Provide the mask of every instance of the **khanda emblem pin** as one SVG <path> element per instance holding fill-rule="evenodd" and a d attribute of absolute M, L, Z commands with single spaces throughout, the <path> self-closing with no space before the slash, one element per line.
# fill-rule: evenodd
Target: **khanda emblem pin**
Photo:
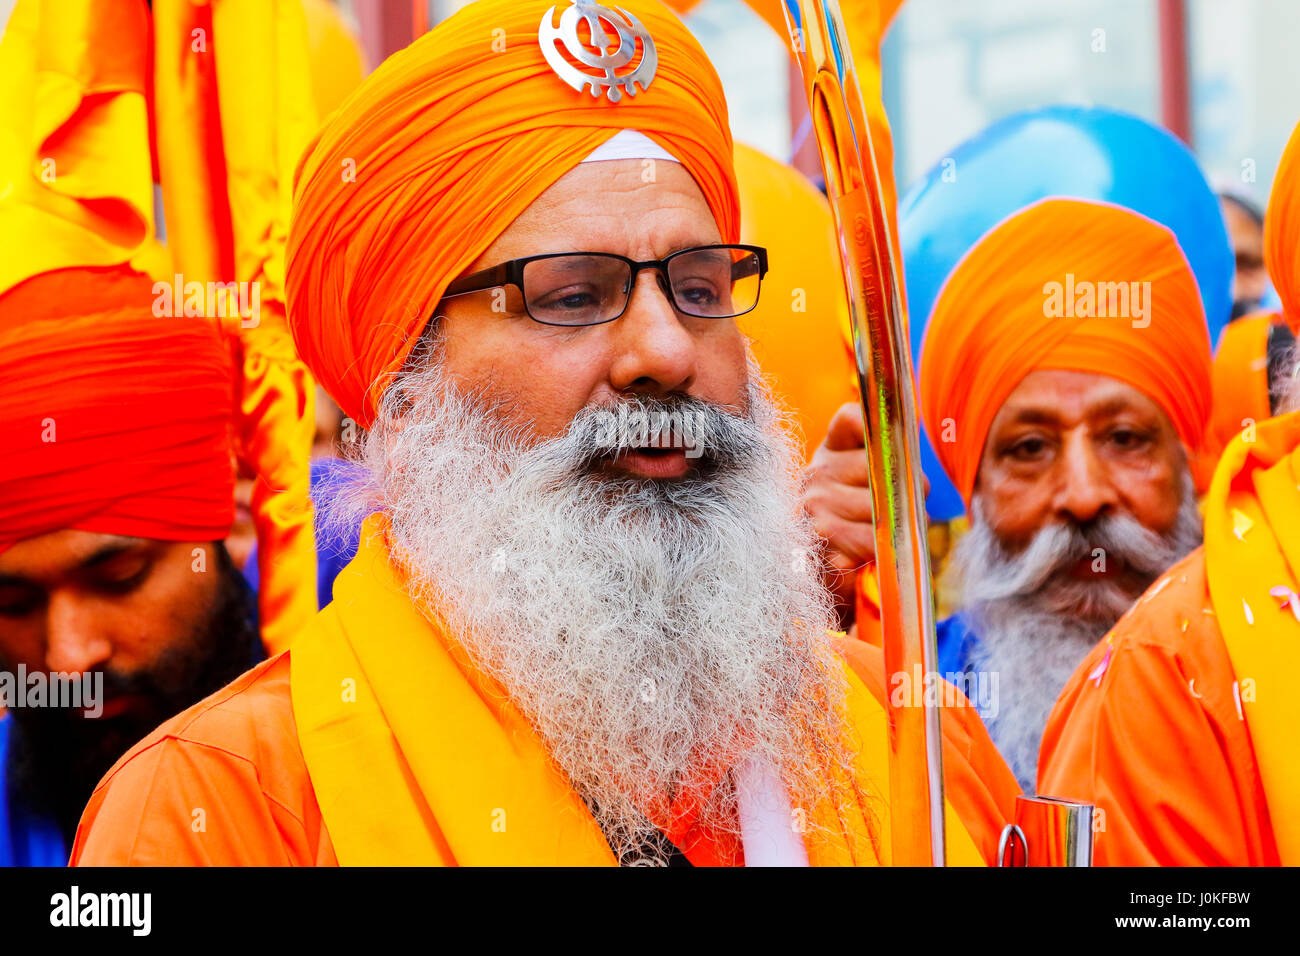
<path fill-rule="evenodd" d="M 645 28 L 633 15 L 618 7 L 609 7 L 591 0 L 577 0 L 561 14 L 557 28 L 554 19 L 556 7 L 552 6 L 543 17 L 539 31 L 539 43 L 544 56 L 556 74 L 567 84 L 580 92 L 589 85 L 593 98 L 605 91 L 610 102 L 618 102 L 625 90 L 630 97 L 647 89 L 653 80 L 657 66 L 657 56 L 653 40 Z M 584 42 L 579 35 L 579 24 L 585 22 L 588 28 L 590 41 Z M 617 39 L 617 48 L 609 52 L 614 43 L 607 31 L 607 27 L 613 30 Z M 640 60 L 633 69 L 626 70 L 636 57 L 640 47 Z"/>

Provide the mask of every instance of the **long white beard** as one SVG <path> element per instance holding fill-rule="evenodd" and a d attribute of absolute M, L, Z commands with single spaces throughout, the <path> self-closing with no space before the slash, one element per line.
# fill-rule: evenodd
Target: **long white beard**
<path fill-rule="evenodd" d="M 796 809 L 819 798 L 827 764 L 847 766 L 834 716 L 844 696 L 842 668 L 831 645 L 832 610 L 817 571 L 817 539 L 798 502 L 799 457 L 763 387 L 751 386 L 748 417 L 693 401 L 690 412 L 707 420 L 700 474 L 677 482 L 617 478 L 588 466 L 598 456 L 596 410 L 580 412 L 566 435 L 539 444 L 501 422 L 485 404 L 461 393 L 442 374 L 436 359 L 390 388 L 380 419 L 367 438 L 366 455 L 417 605 L 441 616 L 476 665 L 496 678 L 548 746 L 550 754 L 594 813 L 619 859 L 637 859 L 656 838 L 645 809 L 689 786 L 713 786 L 699 819 L 722 833 L 737 833 L 735 786 L 721 772 L 746 753 L 779 770 Z"/>
<path fill-rule="evenodd" d="M 1126 513 L 1104 518 L 1086 531 L 1056 523 L 1040 530 L 1022 551 L 1011 555 L 996 538 L 976 498 L 970 531 L 959 540 L 943 581 L 952 591 L 965 621 L 980 639 L 972 664 L 977 672 L 998 675 L 996 687 L 1011 699 L 997 702 L 995 715 L 987 719 L 989 733 L 1024 789 L 1034 791 L 1040 742 L 1049 715 L 1064 685 L 1093 646 L 1110 630 L 1146 586 L 1201 542 L 1201 523 L 1190 473 L 1182 481 L 1183 498 L 1175 525 L 1166 535 L 1152 532 Z M 1090 557 L 1096 548 L 1141 575 L 1142 587 L 1136 591 L 1111 580 L 1079 581 L 1065 573 L 1078 559 Z"/>

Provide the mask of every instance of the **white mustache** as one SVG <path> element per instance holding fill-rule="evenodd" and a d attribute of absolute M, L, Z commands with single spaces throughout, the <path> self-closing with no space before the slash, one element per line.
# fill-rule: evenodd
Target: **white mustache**
<path fill-rule="evenodd" d="M 686 449 L 688 457 L 704 459 L 701 464 L 735 468 L 745 466 L 763 458 L 768 451 L 763 436 L 749 416 L 737 414 L 722 406 L 687 395 L 629 396 L 607 405 L 585 407 L 575 416 L 565 434 L 553 447 L 557 458 L 570 460 L 576 470 L 585 469 L 599 461 L 625 452 L 649 447 Z"/>
<path fill-rule="evenodd" d="M 1183 500 L 1175 527 L 1166 535 L 1150 530 L 1126 511 L 1104 516 L 1087 525 L 1057 523 L 1041 528 L 1023 550 L 1011 554 L 995 537 L 983 515 L 981 503 L 976 499 L 971 532 L 959 544 L 953 563 L 953 574 L 959 577 L 963 604 L 974 604 L 1032 595 L 1081 560 L 1103 556 L 1105 561 L 1124 567 L 1152 580 L 1201 542 L 1201 525 L 1190 474 L 1184 474 Z"/>

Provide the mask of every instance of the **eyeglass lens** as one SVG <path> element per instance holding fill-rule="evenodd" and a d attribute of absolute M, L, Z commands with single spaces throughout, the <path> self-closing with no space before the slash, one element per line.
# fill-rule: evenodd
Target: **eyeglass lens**
<path fill-rule="evenodd" d="M 572 326 L 596 324 L 612 320 L 624 311 L 631 289 L 631 266 L 621 259 L 597 254 L 576 254 L 533 260 L 524 266 L 523 283 L 528 313 L 535 319 L 548 324 Z M 760 281 L 758 256 L 749 250 L 725 248 L 705 248 L 672 257 L 668 262 L 668 281 L 676 308 L 685 314 L 701 317 L 732 317 L 751 310 L 757 302 Z"/>

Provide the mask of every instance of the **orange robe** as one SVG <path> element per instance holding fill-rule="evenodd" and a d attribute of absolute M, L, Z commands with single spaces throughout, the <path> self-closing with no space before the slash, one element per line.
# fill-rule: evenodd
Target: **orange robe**
<path fill-rule="evenodd" d="M 298 740 L 289 691 L 290 651 L 255 668 L 214 696 L 169 721 L 125 755 L 95 791 L 84 813 L 71 858 L 72 866 L 120 865 L 331 866 L 338 863 Z M 947 710 L 943 721 L 946 794 L 976 841 L 982 859 L 993 862 L 1001 829 L 1010 816 L 1018 788 L 991 744 L 974 708 Z M 876 648 L 845 645 L 846 657 L 878 700 L 884 701 L 883 663 Z"/>
<path fill-rule="evenodd" d="M 325 821 L 340 799 L 378 805 L 392 797 L 374 783 L 388 770 L 393 731 L 368 719 L 370 667 L 357 670 L 357 717 L 303 728 L 301 714 L 329 716 L 331 705 L 293 699 L 301 677 L 324 673 L 329 686 L 337 687 L 331 672 L 309 662 L 315 638 L 327 642 L 340 618 L 352 612 L 355 620 L 383 620 L 388 635 L 408 625 L 396 603 L 382 606 L 387 616 L 374 617 L 375 606 L 321 612 L 315 633 L 158 729 L 124 756 L 99 785 L 87 806 L 72 853 L 73 865 L 304 865 L 335 864 L 343 856 L 383 859 L 410 851 L 409 844 L 358 845 L 358 832 L 330 834 Z M 426 857 L 443 862 L 464 861 L 460 848 L 477 840 L 473 859 L 489 858 L 506 839 L 493 837 L 487 817 L 477 816 L 474 784 L 506 803 L 525 804 L 549 783 L 547 768 L 513 763 L 532 746 L 528 729 L 514 724 L 498 696 L 482 696 L 481 675 L 466 674 L 443 685 L 432 697 L 440 708 L 459 699 L 470 701 L 456 739 L 438 744 L 444 755 L 465 746 L 481 754 L 472 767 L 436 774 L 438 793 L 418 789 L 418 777 L 425 767 L 414 750 L 398 754 L 397 766 L 420 800 L 391 800 L 400 812 L 363 820 L 373 832 L 396 833 L 413 806 L 420 837 L 431 841 Z M 990 861 L 1017 790 L 973 709 L 945 721 L 950 843 L 955 861 Z M 556 843 L 585 862 L 613 862 L 603 844 L 590 846 L 585 813 L 569 814 L 563 804 L 574 798 L 566 786 L 536 806 L 512 809 L 510 838 L 534 852 L 551 831 L 573 837 Z M 846 642 L 841 645 L 855 675 L 875 699 L 875 720 L 883 719 L 884 669 L 876 649 Z M 336 603 L 346 604 L 366 593 L 356 568 L 376 559 L 374 540 L 365 534 L 349 581 L 336 585 Z M 366 740 L 356 761 L 348 759 L 333 780 L 323 782 L 308 766 L 332 755 L 321 743 L 345 749 Z M 371 593 L 375 600 L 410 604 L 392 588 L 384 559 Z M 849 855 L 868 862 L 888 860 L 888 840 L 872 833 L 873 847 L 864 853 L 850 841 Z M 693 862 L 739 863 L 739 856 L 686 848 Z M 887 822 L 888 811 L 870 791 L 861 791 L 872 814 Z M 429 685 L 417 666 L 411 672 L 430 700 Z M 432 643 L 440 639 L 427 628 L 414 636 Z M 528 825 L 527 813 L 540 813 L 541 827 Z M 494 758 L 501 761 L 500 780 L 490 768 Z M 535 784 L 509 794 L 520 779 Z M 497 732 L 505 731 L 506 747 L 498 748 Z"/>
<path fill-rule="evenodd" d="M 289 657 L 287 651 L 263 663 L 214 695 L 167 722 L 123 757 L 95 790 L 84 813 L 71 857 L 71 865 L 238 865 L 283 866 L 337 865 L 336 859 L 298 742 L 289 695 Z"/>
<path fill-rule="evenodd" d="M 1082 663 L 1065 687 L 1048 722 L 1041 742 L 1038 789 L 1043 794 L 1095 803 L 1094 864 L 1099 865 L 1278 865 L 1278 859 L 1248 728 L 1236 709 L 1233 687 L 1236 677 L 1213 611 L 1206 579 L 1204 551 L 1199 550 L 1169 570 Z"/>
<path fill-rule="evenodd" d="M 1157 581 L 1073 675 L 1047 724 L 1040 755 L 1039 789 L 1056 796 L 1093 801 L 1101 811 L 1095 845 L 1097 863 L 1125 865 L 1300 865 L 1300 765 L 1293 742 L 1300 723 L 1300 700 L 1294 692 L 1294 674 L 1300 666 L 1300 470 L 1300 412 L 1264 421 L 1236 438 L 1225 449 L 1205 500 L 1206 544 Z"/>

